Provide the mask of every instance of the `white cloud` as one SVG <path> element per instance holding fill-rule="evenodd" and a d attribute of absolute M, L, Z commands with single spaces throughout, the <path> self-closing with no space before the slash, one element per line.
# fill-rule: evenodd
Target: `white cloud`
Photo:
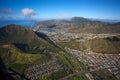
<path fill-rule="evenodd" d="M 35 15 L 35 11 L 33 9 L 27 8 L 25 8 L 21 10 L 22 14 L 27 17 L 33 17 L 31 16 Z"/>

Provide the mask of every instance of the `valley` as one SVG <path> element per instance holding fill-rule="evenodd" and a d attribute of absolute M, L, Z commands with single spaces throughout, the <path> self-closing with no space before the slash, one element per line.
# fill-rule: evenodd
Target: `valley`
<path fill-rule="evenodd" d="M 48 23 L 47 25 L 45 29 L 43 29 L 43 26 L 47 24 L 45 24 L 39 23 L 38 26 L 34 27 L 33 26 L 33 30 L 44 33 L 58 46 L 63 49 L 69 54 L 73 57 L 77 59 L 78 62 L 80 62 L 79 68 L 83 70 L 79 71 L 76 71 L 76 72 L 69 75 L 64 78 L 61 79 L 64 80 L 85 80 L 102 80 L 100 79 L 109 80 L 119 80 L 120 78 L 120 62 L 119 64 L 120 56 L 120 34 L 119 32 L 120 30 L 116 30 L 116 29 L 111 27 L 108 28 L 108 24 L 109 26 L 113 26 L 113 25 L 100 22 L 96 22 L 95 25 L 97 27 L 94 27 L 92 22 L 83 18 L 79 18 L 76 20 L 80 23 L 78 24 L 75 20 L 74 24 L 71 20 L 71 22 L 67 21 L 65 23 L 61 21 L 55 22 L 56 21 L 52 21 L 49 23 L 54 22 L 51 24 Z M 74 30 L 73 27 L 74 26 L 75 28 L 75 23 L 77 26 L 81 26 L 81 24 L 84 23 L 79 20 L 83 20 L 86 22 L 82 26 L 85 25 L 84 27 L 79 27 L 81 28 L 76 27 L 76 30 L 83 29 L 85 29 L 80 31 L 74 32 L 73 31 L 71 32 L 70 30 Z M 107 27 L 106 29 L 96 29 L 100 27 L 101 26 Z M 50 25 L 54 25 L 54 27 L 47 27 Z M 114 32 L 113 32 L 109 30 L 112 29 L 116 31 Z M 88 32 L 92 29 L 94 30 L 92 31 Z M 89 27 L 86 26 L 88 23 Z M 99 33 L 99 30 L 103 30 L 101 31 Z M 116 26 L 119 27 L 119 24 Z M 89 26 L 92 25 L 92 27 Z M 85 32 L 84 30 L 87 30 Z M 81 66 L 84 65 L 84 67 Z M 88 30 L 87 29 L 88 28 L 89 28 Z M 80 76 L 81 74 L 81 78 Z"/>
<path fill-rule="evenodd" d="M 70 53 L 71 54 L 77 58 L 79 62 L 80 62 L 85 65 L 85 66 L 88 70 L 83 72 L 84 76 L 85 76 L 90 80 L 99 80 L 103 79 L 110 80 L 119 80 L 120 78 L 120 72 L 119 74 L 120 68 L 120 52 L 118 48 L 117 50 L 117 45 L 119 49 L 119 44 L 120 43 L 119 38 L 120 34 L 94 34 L 88 33 L 90 34 L 83 34 L 69 33 L 66 33 L 62 34 L 58 34 L 50 36 L 50 39 L 60 46 L 62 48 L 66 50 L 66 52 Z M 76 73 L 80 75 L 81 75 L 81 72 Z M 70 76 L 75 76 L 75 74 L 74 74 Z M 91 45 L 90 42 L 90 41 L 92 41 Z M 98 46 L 101 45 L 101 47 Z M 98 49 L 96 48 L 99 47 Z M 101 71 L 100 73 L 98 72 Z M 81 67 L 80 65 L 79 67 Z M 106 73 L 107 71 L 107 75 Z M 69 79 L 68 77 L 67 79 Z M 99 41 L 96 41 L 97 40 Z M 102 75 L 103 74 L 105 75 Z"/>

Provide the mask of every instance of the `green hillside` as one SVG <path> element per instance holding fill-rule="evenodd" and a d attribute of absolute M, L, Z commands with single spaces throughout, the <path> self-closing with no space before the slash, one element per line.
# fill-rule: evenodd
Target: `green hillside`
<path fill-rule="evenodd" d="M 24 73 L 23 71 L 29 66 L 33 64 L 38 63 L 45 62 L 51 59 L 52 55 L 51 57 L 50 52 L 54 52 L 53 53 L 58 50 L 58 49 L 54 47 L 54 46 L 44 39 L 40 37 L 37 36 L 35 32 L 27 28 L 12 24 L 13 25 L 10 25 L 0 28 L 0 55 L 2 58 L 4 62 L 8 69 L 8 67 L 10 67 L 16 70 L 17 72 Z"/>
<path fill-rule="evenodd" d="M 42 53 L 50 51 L 52 51 L 54 47 L 48 42 L 42 38 L 37 36 L 36 33 L 31 30 L 27 28 L 26 28 L 16 25 L 12 24 L 14 25 L 9 25 L 2 28 L 0 28 L 0 44 L 12 44 L 14 45 L 22 51 L 26 53 Z M 55 52 L 55 49 L 54 50 Z"/>
<path fill-rule="evenodd" d="M 10 67 L 18 72 L 23 73 L 24 73 L 24 71 L 27 67 L 31 65 L 40 62 L 38 63 L 42 62 L 45 62 L 49 60 L 50 58 L 51 60 L 51 57 L 48 53 L 47 56 L 38 54 L 26 54 L 22 52 L 13 45 L 1 45 L 0 48 L 0 55 L 2 58 L 4 62 L 8 69 Z"/>
<path fill-rule="evenodd" d="M 74 40 L 72 40 L 68 42 L 63 42 L 57 43 L 62 47 L 69 47 L 75 49 L 80 50 L 84 51 L 82 50 L 89 49 L 93 51 L 93 52 L 102 53 L 106 53 L 111 54 L 109 53 L 113 54 L 120 53 L 120 36 L 112 36 L 114 37 L 100 38 L 95 38 L 91 40 L 89 40 L 82 42 L 77 42 Z"/>

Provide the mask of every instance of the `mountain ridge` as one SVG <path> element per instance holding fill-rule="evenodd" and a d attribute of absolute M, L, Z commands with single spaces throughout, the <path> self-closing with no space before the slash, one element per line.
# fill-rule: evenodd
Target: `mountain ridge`
<path fill-rule="evenodd" d="M 98 33 L 96 34 L 103 33 L 120 33 L 120 24 L 119 22 L 110 24 L 110 23 L 105 22 L 101 21 L 95 20 L 94 21 L 86 18 L 80 17 L 74 17 L 69 20 L 49 20 L 37 22 L 36 26 L 32 27 L 32 29 L 36 31 L 40 31 L 41 28 L 45 28 L 56 29 L 63 29 L 63 32 L 67 27 L 67 31 L 65 32 L 80 33 Z"/>
<path fill-rule="evenodd" d="M 0 43 L 5 44 L 13 44 L 18 48 L 22 50 L 23 52 L 36 53 L 44 52 L 44 50 L 48 50 L 53 48 L 54 46 L 47 41 L 42 38 L 39 36 L 33 31 L 31 29 L 25 28 L 21 26 L 13 24 L 0 28 Z"/>

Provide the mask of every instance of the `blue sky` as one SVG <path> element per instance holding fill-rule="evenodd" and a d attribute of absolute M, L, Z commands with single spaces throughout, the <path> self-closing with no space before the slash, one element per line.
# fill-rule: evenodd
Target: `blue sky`
<path fill-rule="evenodd" d="M 104 19 L 109 19 L 120 20 L 120 0 L 0 0 L 0 19 L 10 20 L 15 19 L 13 20 L 28 19 L 60 19 L 64 19 L 76 16 L 81 17 L 89 18 Z"/>

